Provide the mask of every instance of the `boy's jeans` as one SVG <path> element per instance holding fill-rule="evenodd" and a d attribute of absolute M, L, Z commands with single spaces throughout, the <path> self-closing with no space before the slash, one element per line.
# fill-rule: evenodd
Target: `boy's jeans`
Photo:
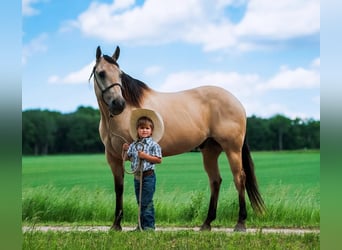
<path fill-rule="evenodd" d="M 142 191 L 141 213 L 141 225 L 143 230 L 147 230 L 150 229 L 154 230 L 155 228 L 155 213 L 153 201 L 153 196 L 155 191 L 156 183 L 156 177 L 154 173 L 153 175 L 147 176 L 143 178 Z M 135 178 L 134 177 L 134 182 L 136 198 L 138 205 L 139 203 L 139 195 L 140 181 Z"/>

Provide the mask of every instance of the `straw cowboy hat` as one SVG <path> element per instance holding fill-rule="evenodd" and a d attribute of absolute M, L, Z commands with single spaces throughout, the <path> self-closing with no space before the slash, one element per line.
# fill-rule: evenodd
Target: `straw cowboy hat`
<path fill-rule="evenodd" d="M 130 133 L 131 137 L 135 140 L 137 139 L 137 130 L 136 125 L 139 118 L 145 116 L 149 118 L 153 121 L 154 127 L 152 134 L 152 136 L 153 140 L 157 142 L 162 138 L 164 131 L 164 125 L 163 120 L 160 114 L 153 110 L 140 108 L 139 108 L 132 110 L 131 114 L 130 123 Z"/>

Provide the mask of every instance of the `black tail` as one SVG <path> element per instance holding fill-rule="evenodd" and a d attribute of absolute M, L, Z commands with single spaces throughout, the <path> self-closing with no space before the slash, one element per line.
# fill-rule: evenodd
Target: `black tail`
<path fill-rule="evenodd" d="M 255 212 L 260 213 L 258 214 L 263 214 L 265 210 L 265 205 L 258 188 L 258 186 L 254 170 L 254 164 L 252 159 L 250 153 L 249 147 L 245 138 L 242 150 L 242 159 L 243 167 L 246 177 L 246 190 L 251 203 L 251 205 Z"/>

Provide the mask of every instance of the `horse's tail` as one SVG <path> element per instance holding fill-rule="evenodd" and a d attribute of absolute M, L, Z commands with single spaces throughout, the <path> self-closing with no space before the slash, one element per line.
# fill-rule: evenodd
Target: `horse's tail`
<path fill-rule="evenodd" d="M 252 206 L 253 210 L 260 214 L 263 214 L 265 210 L 265 205 L 258 188 L 257 180 L 255 175 L 254 166 L 253 160 L 252 160 L 249 148 L 245 137 L 242 152 L 242 159 L 243 167 L 246 177 L 246 185 L 245 183 L 247 193 Z"/>

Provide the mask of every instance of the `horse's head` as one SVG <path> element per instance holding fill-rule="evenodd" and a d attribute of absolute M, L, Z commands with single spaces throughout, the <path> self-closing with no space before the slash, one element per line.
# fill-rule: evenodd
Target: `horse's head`
<path fill-rule="evenodd" d="M 108 106 L 109 112 L 113 115 L 119 115 L 124 109 L 126 105 L 125 99 L 123 98 L 122 91 L 123 91 L 122 86 L 121 75 L 122 73 L 117 62 L 120 53 L 120 49 L 118 46 L 112 56 L 103 55 L 103 56 L 99 45 L 96 51 L 96 63 L 93 69 L 92 75 L 94 76 L 95 90 L 98 101 L 102 101 Z"/>

